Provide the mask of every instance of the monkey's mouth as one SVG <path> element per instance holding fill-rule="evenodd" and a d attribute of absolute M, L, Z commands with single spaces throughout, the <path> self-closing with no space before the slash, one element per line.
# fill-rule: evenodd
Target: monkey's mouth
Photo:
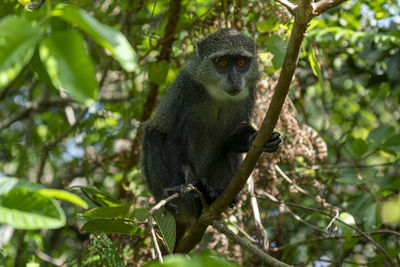
<path fill-rule="evenodd" d="M 238 87 L 233 87 L 228 90 L 227 91 L 228 94 L 232 96 L 235 96 L 241 92 L 241 89 Z"/>

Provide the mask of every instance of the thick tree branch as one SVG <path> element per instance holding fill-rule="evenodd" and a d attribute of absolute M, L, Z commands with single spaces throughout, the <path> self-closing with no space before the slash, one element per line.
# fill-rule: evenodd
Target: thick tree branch
<path fill-rule="evenodd" d="M 170 0 L 168 20 L 165 31 L 164 36 L 165 42 L 161 46 L 160 54 L 158 57 L 159 62 L 163 60 L 169 61 L 171 55 L 172 45 L 175 39 L 175 30 L 177 26 L 179 19 L 179 15 L 181 8 L 181 0 Z M 156 100 L 158 95 L 159 87 L 157 84 L 151 83 L 151 86 L 147 98 L 145 102 L 142 116 L 141 120 L 143 121 L 147 120 L 150 116 L 155 106 Z"/>
<path fill-rule="evenodd" d="M 310 0 L 300 0 L 298 6 L 292 31 L 290 37 L 281 73 L 277 84 L 269 107 L 266 116 L 255 140 L 241 166 L 237 174 L 219 198 L 210 205 L 209 209 L 204 210 L 202 214 L 191 226 L 180 241 L 175 252 L 188 252 L 201 240 L 202 236 L 208 225 L 212 224 L 213 220 L 217 219 L 220 215 L 228 206 L 244 186 L 253 169 L 256 165 L 261 154 L 263 146 L 271 136 L 272 132 L 276 125 L 284 102 L 288 93 L 290 84 L 298 62 L 301 47 L 308 24 L 316 14 L 314 7 Z M 336 1 L 332 0 L 334 6 L 340 4 L 342 0 Z M 320 10 L 327 10 L 323 4 L 324 9 Z"/>

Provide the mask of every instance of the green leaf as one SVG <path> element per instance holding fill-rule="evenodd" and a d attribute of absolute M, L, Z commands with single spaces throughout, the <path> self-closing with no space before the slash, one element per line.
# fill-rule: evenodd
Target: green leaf
<path fill-rule="evenodd" d="M 267 32 L 276 30 L 278 28 L 279 24 L 278 24 L 276 19 L 272 17 L 268 17 L 263 20 L 258 22 L 257 21 L 256 27 L 258 32 L 262 33 L 266 33 Z"/>
<path fill-rule="evenodd" d="M 121 65 L 125 70 L 130 72 L 137 69 L 137 55 L 124 35 L 119 31 L 101 23 L 84 10 L 74 6 L 59 4 L 52 13 L 53 16 L 58 16 L 70 23 L 74 24 L 88 34 L 99 44 L 109 51 L 116 60 L 118 60 Z"/>
<path fill-rule="evenodd" d="M 81 230 L 90 232 L 113 233 L 126 234 L 133 235 L 137 235 L 141 236 L 146 235 L 142 229 L 138 228 L 137 224 L 130 220 L 119 219 L 117 218 L 113 219 L 105 218 L 99 219 L 94 219 L 87 222 L 82 226 Z"/>
<path fill-rule="evenodd" d="M 94 245 L 95 246 L 100 257 L 101 263 L 105 265 L 103 266 L 121 267 L 125 267 L 125 266 L 121 258 L 118 253 L 118 251 L 115 245 L 105 234 L 102 234 L 98 236 L 94 235 L 92 241 L 91 241 Z"/>
<path fill-rule="evenodd" d="M 157 261 L 155 261 L 149 264 L 145 265 L 145 267 L 185 267 L 189 266 L 196 267 L 239 267 L 239 265 L 233 262 L 230 262 L 224 259 L 211 255 L 195 255 L 190 258 L 186 255 L 173 254 L 175 255 L 169 255 L 163 258 L 165 262 L 162 264 Z"/>
<path fill-rule="evenodd" d="M 35 191 L 40 190 L 45 188 L 45 187 L 39 184 L 31 182 L 27 180 L 13 177 L 0 177 L 0 196 L 9 193 L 11 190 L 16 189 L 23 188 L 29 191 Z"/>
<path fill-rule="evenodd" d="M 362 184 L 366 182 L 366 181 L 359 179 L 355 177 L 343 177 L 335 179 L 335 181 L 343 184 L 354 184 L 352 185 Z"/>
<path fill-rule="evenodd" d="M 97 205 L 106 206 L 116 206 L 120 205 L 120 201 L 111 196 L 109 193 L 105 192 L 102 191 L 93 186 L 74 186 L 69 188 L 70 189 L 81 189 L 88 197 L 91 200 Z"/>
<path fill-rule="evenodd" d="M 400 134 L 399 134 L 392 136 L 388 139 L 387 140 L 384 144 L 385 147 L 395 151 L 398 152 L 400 152 Z"/>
<path fill-rule="evenodd" d="M 376 177 L 371 179 L 372 181 L 373 182 L 378 185 L 381 190 L 396 190 L 400 189 L 400 177 L 396 176 L 383 176 L 381 177 Z"/>
<path fill-rule="evenodd" d="M 176 240 L 176 223 L 174 218 L 172 214 L 164 208 L 157 210 L 153 215 L 154 219 L 155 219 L 160 230 L 162 236 L 169 250 L 170 251 L 174 251 L 175 244 Z"/>
<path fill-rule="evenodd" d="M 53 84 L 57 89 L 64 90 L 74 99 L 88 106 L 94 104 L 98 94 L 97 83 L 95 76 L 95 71 L 91 60 L 85 50 L 83 41 L 81 35 L 75 31 L 65 31 L 51 34 L 42 40 L 39 51 L 41 59 L 45 66 Z"/>
<path fill-rule="evenodd" d="M 319 82 L 323 81 L 323 77 L 321 67 L 316 57 L 315 52 L 312 46 L 310 46 L 310 49 L 307 55 L 308 55 L 308 59 L 309 61 L 314 74 L 318 78 Z"/>
<path fill-rule="evenodd" d="M 17 229 L 24 229 L 28 230 L 41 229 L 45 228 L 50 229 L 59 228 L 65 225 L 66 220 L 63 212 L 57 202 L 41 195 L 37 192 L 32 192 L 26 189 L 20 188 L 16 188 L 0 196 L 0 223 L 8 224 Z"/>
<path fill-rule="evenodd" d="M 38 25 L 33 25 L 33 23 L 22 17 L 17 17 L 7 16 L 0 21 L 0 90 L 14 80 L 31 58 L 35 50 L 36 45 L 42 37 L 44 29 Z"/>
<path fill-rule="evenodd" d="M 42 189 L 37 192 L 43 196 L 50 198 L 54 198 L 62 200 L 67 201 L 80 206 L 86 209 L 88 206 L 86 202 L 78 196 L 74 194 L 64 190 L 55 189 L 51 189 L 45 188 L 47 189 Z"/>
<path fill-rule="evenodd" d="M 369 146 L 367 142 L 364 140 L 360 138 L 353 138 L 353 139 L 351 144 L 352 150 L 356 156 L 360 157 L 365 154 L 368 150 Z"/>
<path fill-rule="evenodd" d="M 164 60 L 161 61 L 153 64 L 152 63 L 149 67 L 149 72 L 148 77 L 149 75 L 149 80 L 156 84 L 161 86 L 162 85 L 164 84 L 167 77 L 168 72 L 169 68 L 168 62 Z"/>
<path fill-rule="evenodd" d="M 282 40 L 278 35 L 271 35 L 271 37 L 267 40 L 266 45 L 267 50 L 273 54 L 272 64 L 275 69 L 279 69 L 282 67 L 284 59 L 286 53 L 287 43 Z"/>
<path fill-rule="evenodd" d="M 135 218 L 140 221 L 143 222 L 147 219 L 148 214 L 149 210 L 150 209 L 146 207 L 144 208 L 139 208 L 135 210 Z"/>
<path fill-rule="evenodd" d="M 345 236 L 346 241 L 350 241 L 352 237 L 354 230 L 348 226 L 343 224 L 343 223 L 334 221 L 336 222 L 334 223 L 336 224 L 338 228 L 342 230 L 342 232 Z M 350 213 L 344 212 L 339 215 L 339 219 L 346 223 L 347 224 L 353 226 L 355 225 L 355 220 L 353 216 Z"/>
<path fill-rule="evenodd" d="M 130 220 L 134 218 L 134 205 L 133 203 L 129 203 L 127 204 L 110 207 L 101 207 L 90 210 L 84 213 L 83 216 L 87 217 L 108 218 L 118 218 Z"/>
<path fill-rule="evenodd" d="M 386 223 L 393 224 L 391 225 L 396 225 L 400 224 L 400 194 L 398 197 L 390 200 L 383 203 L 382 208 L 382 220 Z"/>
<path fill-rule="evenodd" d="M 379 145 L 383 144 L 390 136 L 392 136 L 395 130 L 396 129 L 392 126 L 384 125 L 379 125 L 378 127 L 372 130 L 371 131 L 369 134 L 367 138 L 368 141 L 374 144 Z"/>

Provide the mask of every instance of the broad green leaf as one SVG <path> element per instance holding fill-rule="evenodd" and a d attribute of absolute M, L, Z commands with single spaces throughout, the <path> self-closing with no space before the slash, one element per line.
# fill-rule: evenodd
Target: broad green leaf
<path fill-rule="evenodd" d="M 94 245 L 95 246 L 100 257 L 101 262 L 102 264 L 103 262 L 104 266 L 120 267 L 124 267 L 125 266 L 120 256 L 119 256 L 117 248 L 115 246 L 114 242 L 113 242 L 104 234 L 100 234 L 102 235 L 94 235 L 92 241 L 91 241 Z"/>
<path fill-rule="evenodd" d="M 379 125 L 378 127 L 372 130 L 371 131 L 368 136 L 367 139 L 369 142 L 374 144 L 379 145 L 383 144 L 390 136 L 392 136 L 395 130 L 396 129 L 392 126 L 384 125 Z"/>
<path fill-rule="evenodd" d="M 175 254 L 173 255 L 169 255 L 163 258 L 165 262 L 162 264 L 157 261 L 155 261 L 149 264 L 145 265 L 145 267 L 185 267 L 189 266 L 194 267 L 238 267 L 239 265 L 233 262 L 230 262 L 224 259 L 211 255 L 196 255 L 189 258 L 184 255 Z"/>
<path fill-rule="evenodd" d="M 400 194 L 398 197 L 383 203 L 381 213 L 382 211 L 382 220 L 386 223 L 393 224 L 391 225 L 396 225 L 400 224 Z"/>
<path fill-rule="evenodd" d="M 164 84 L 167 77 L 168 72 L 169 68 L 168 62 L 164 60 L 161 61 L 153 64 L 152 63 L 149 67 L 149 71 L 148 76 L 149 76 L 149 80 L 158 85 L 160 85 Z"/>
<path fill-rule="evenodd" d="M 400 134 L 399 134 L 392 136 L 389 138 L 387 140 L 384 144 L 385 147 L 395 151 L 398 152 L 400 152 Z"/>
<path fill-rule="evenodd" d="M 365 154 L 368 150 L 369 147 L 367 142 L 364 140 L 360 138 L 354 138 L 351 144 L 352 150 L 356 156 L 360 157 Z"/>
<path fill-rule="evenodd" d="M 38 25 L 35 25 L 27 19 L 20 17 L 7 16 L 0 21 L 0 90 L 14 80 L 31 58 L 35 50 L 36 45 L 42 37 L 44 29 Z"/>
<path fill-rule="evenodd" d="M 0 177 L 0 196 L 9 192 L 14 189 L 23 188 L 29 191 L 35 191 L 40 190 L 45 188 L 45 187 L 39 184 L 31 182 L 27 180 L 13 177 Z"/>
<path fill-rule="evenodd" d="M 396 176 L 384 176 L 380 177 L 376 177 L 371 179 L 371 181 L 378 185 L 381 190 L 396 190 L 400 189 L 400 177 Z"/>
<path fill-rule="evenodd" d="M 91 232 L 110 233 L 114 233 L 134 235 L 139 235 L 141 236 L 146 235 L 142 229 L 138 228 L 137 224 L 130 220 L 119 219 L 117 218 L 113 219 L 105 218 L 99 219 L 94 219 L 87 222 L 82 226 L 81 230 Z"/>
<path fill-rule="evenodd" d="M 53 33 L 42 40 L 39 51 L 41 59 L 45 66 L 53 84 L 58 90 L 64 90 L 74 99 L 88 106 L 94 104 L 98 94 L 97 82 L 95 76 L 95 71 L 91 60 L 85 50 L 83 41 L 81 35 L 75 31 L 65 31 Z"/>
<path fill-rule="evenodd" d="M 148 214 L 149 210 L 149 208 L 145 207 L 147 208 L 139 208 L 135 210 L 135 218 L 140 221 L 143 222 L 147 219 Z"/>
<path fill-rule="evenodd" d="M 50 229 L 59 228 L 65 225 L 66 220 L 63 212 L 57 202 L 41 195 L 37 192 L 32 192 L 22 188 L 16 188 L 0 196 L 0 223 L 8 224 L 17 229 L 24 229 L 28 230 L 41 229 L 45 228 Z"/>
<path fill-rule="evenodd" d="M 127 204 L 110 207 L 101 207 L 90 210 L 84 213 L 83 216 L 87 217 L 108 218 L 117 218 L 130 220 L 134 218 L 134 211 L 135 211 L 133 203 L 129 203 Z"/>
<path fill-rule="evenodd" d="M 124 35 L 119 31 L 101 23 L 87 12 L 84 10 L 73 6 L 60 4 L 56 6 L 56 9 L 52 13 L 53 16 L 58 16 L 70 23 L 74 24 L 88 34 L 98 43 L 110 52 L 115 59 L 118 60 L 121 65 L 125 70 L 130 72 L 137 69 L 137 55 Z"/>
<path fill-rule="evenodd" d="M 71 189 L 76 189 L 78 188 L 82 190 L 88 197 L 91 200 L 97 205 L 106 206 L 117 206 L 121 204 L 120 201 L 111 196 L 109 193 L 102 191 L 93 186 L 75 186 L 68 188 Z"/>
<path fill-rule="evenodd" d="M 282 40 L 278 35 L 271 35 L 271 37 L 267 40 L 266 45 L 267 50 L 273 54 L 272 64 L 275 69 L 279 69 L 282 67 L 284 59 L 286 53 L 287 43 Z"/>
<path fill-rule="evenodd" d="M 174 218 L 172 214 L 164 208 L 157 210 L 153 215 L 154 219 L 155 219 L 160 230 L 162 236 L 169 250 L 170 251 L 174 251 L 175 244 L 176 240 L 176 223 Z"/>
<path fill-rule="evenodd" d="M 50 198 L 54 198 L 62 200 L 67 201 L 80 206 L 86 209 L 88 206 L 86 202 L 78 196 L 74 194 L 64 190 L 55 189 L 51 189 L 45 188 L 47 189 L 42 189 L 38 191 L 39 193 L 40 194 L 46 197 Z"/>

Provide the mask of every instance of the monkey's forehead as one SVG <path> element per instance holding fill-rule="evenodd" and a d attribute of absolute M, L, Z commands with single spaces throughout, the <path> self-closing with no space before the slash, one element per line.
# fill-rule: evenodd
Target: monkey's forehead
<path fill-rule="evenodd" d="M 196 52 L 197 56 L 203 57 L 207 57 L 218 54 L 222 55 L 231 54 L 253 57 L 256 55 L 256 46 L 254 41 L 250 38 L 244 35 L 238 31 L 234 29 L 222 29 L 207 36 L 203 39 L 198 42 L 196 48 Z"/>
<path fill-rule="evenodd" d="M 221 50 L 210 54 L 204 55 L 206 59 L 207 58 L 212 59 L 214 58 L 227 56 L 230 57 L 237 57 L 241 56 L 243 57 L 252 58 L 256 57 L 256 55 L 251 53 L 246 50 L 240 49 L 228 49 L 226 50 Z"/>

